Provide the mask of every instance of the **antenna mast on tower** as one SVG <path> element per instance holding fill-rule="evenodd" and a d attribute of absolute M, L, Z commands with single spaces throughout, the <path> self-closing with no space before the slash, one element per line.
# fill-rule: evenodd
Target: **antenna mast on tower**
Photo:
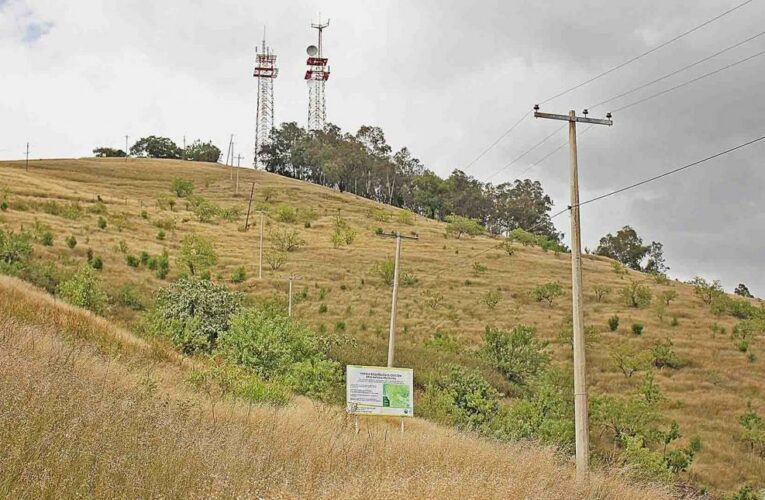
<path fill-rule="evenodd" d="M 328 59 L 323 56 L 323 30 L 329 26 L 329 19 L 323 25 L 320 18 L 317 24 L 312 23 L 311 27 L 318 30 L 318 46 L 310 45 L 307 49 L 308 57 L 307 62 L 308 68 L 305 75 L 309 90 L 308 130 L 323 130 L 326 122 L 325 84 L 329 77 L 330 73 L 330 69 L 328 65 Z"/>
<path fill-rule="evenodd" d="M 268 142 L 271 132 L 274 127 L 274 107 L 273 80 L 278 76 L 278 69 L 276 65 L 276 56 L 266 44 L 264 26 L 264 35 L 261 49 L 256 48 L 256 63 L 253 76 L 257 79 L 257 102 L 255 136 L 253 158 L 253 165 L 256 169 L 262 166 L 258 154 L 262 147 Z"/>

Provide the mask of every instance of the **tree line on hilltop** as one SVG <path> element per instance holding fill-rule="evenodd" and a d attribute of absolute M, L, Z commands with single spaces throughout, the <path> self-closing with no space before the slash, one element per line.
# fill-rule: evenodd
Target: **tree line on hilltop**
<path fill-rule="evenodd" d="M 140 139 L 133 144 L 130 149 L 130 155 L 136 157 L 146 157 L 164 159 L 181 159 L 193 161 L 216 162 L 220 159 L 221 150 L 210 141 L 204 142 L 197 140 L 183 148 L 179 147 L 169 138 L 151 135 Z M 126 157 L 125 150 L 108 147 L 100 147 L 93 150 L 93 154 L 97 157 Z"/>
<path fill-rule="evenodd" d="M 553 202 L 539 182 L 527 179 L 499 184 L 484 183 L 460 170 L 455 170 L 445 180 L 427 168 L 405 147 L 395 152 L 387 142 L 381 127 L 361 126 L 355 134 L 341 132 L 339 127 L 329 124 L 321 131 L 308 131 L 293 122 L 287 122 L 272 130 L 269 142 L 262 147 L 258 154 L 267 171 L 337 189 L 380 202 L 406 209 L 429 218 L 444 220 L 452 214 L 475 220 L 493 234 L 504 234 L 518 228 L 529 230 L 559 242 L 563 235 L 554 228 L 549 215 Z"/>

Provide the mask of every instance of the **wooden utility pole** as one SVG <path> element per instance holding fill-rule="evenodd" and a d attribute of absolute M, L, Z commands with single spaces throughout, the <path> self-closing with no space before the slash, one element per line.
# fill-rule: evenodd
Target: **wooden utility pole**
<path fill-rule="evenodd" d="M 244 230 L 245 232 L 248 230 L 250 213 L 251 209 L 252 199 L 253 199 L 255 183 L 253 182 L 252 181 L 251 192 L 249 199 L 245 226 Z"/>
<path fill-rule="evenodd" d="M 388 367 L 394 367 L 395 343 L 395 336 L 397 309 L 397 300 L 400 263 L 401 243 L 401 239 L 417 240 L 419 237 L 410 237 L 402 236 L 399 231 L 394 233 L 384 233 L 380 236 L 389 237 L 396 237 L 396 245 L 394 267 L 392 299 L 391 313 L 389 333 L 387 364 Z"/>
<path fill-rule="evenodd" d="M 612 126 L 611 113 L 607 113 L 607 119 L 587 119 L 588 110 L 584 110 L 583 117 L 577 117 L 575 111 L 571 110 L 568 115 L 562 115 L 539 112 L 539 105 L 534 105 L 534 117 L 568 121 L 569 125 L 571 202 L 570 206 L 571 216 L 572 280 L 573 323 L 573 347 L 575 415 L 576 472 L 578 481 L 586 480 L 589 469 L 589 441 L 588 408 L 584 331 L 582 279 L 582 268 L 580 222 L 576 124 L 578 122 Z"/>
<path fill-rule="evenodd" d="M 291 317 L 292 313 L 292 299 L 293 281 L 302 279 L 303 277 L 291 274 L 286 277 L 289 283 L 288 288 L 288 317 Z"/>
<path fill-rule="evenodd" d="M 28 171 L 29 169 L 29 142 L 27 142 L 26 145 L 26 155 L 25 170 Z"/>

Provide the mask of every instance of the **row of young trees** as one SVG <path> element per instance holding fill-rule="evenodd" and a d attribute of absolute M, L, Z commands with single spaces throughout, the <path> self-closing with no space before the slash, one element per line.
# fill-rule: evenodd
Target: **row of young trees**
<path fill-rule="evenodd" d="M 481 182 L 458 169 L 444 180 L 427 168 L 405 147 L 395 152 L 387 142 L 381 127 L 361 126 L 355 134 L 345 133 L 337 126 L 329 124 L 321 131 L 307 131 L 293 122 L 282 124 L 272 131 L 270 142 L 261 148 L 259 156 L 267 171 L 353 193 L 360 196 L 406 209 L 427 217 L 443 220 L 453 214 L 477 220 L 494 234 L 505 233 L 517 228 L 527 229 L 560 242 L 563 235 L 556 230 L 550 219 L 550 213 L 553 203 L 538 181 L 522 180 L 495 185 Z"/>
<path fill-rule="evenodd" d="M 183 159 L 193 161 L 217 162 L 221 155 L 221 150 L 210 141 L 204 142 L 197 140 L 183 148 L 176 145 L 171 139 L 152 135 L 140 139 L 133 144 L 130 149 L 131 156 L 167 159 Z M 100 147 L 93 150 L 95 157 L 126 157 L 126 152 L 121 149 L 106 147 Z"/>

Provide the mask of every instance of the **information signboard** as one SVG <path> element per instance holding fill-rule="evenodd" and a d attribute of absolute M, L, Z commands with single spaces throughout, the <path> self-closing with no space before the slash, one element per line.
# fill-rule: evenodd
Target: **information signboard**
<path fill-rule="evenodd" d="M 413 396 L 413 369 L 347 365 L 347 411 L 352 414 L 361 415 L 371 415 L 412 417 L 414 413 Z"/>

